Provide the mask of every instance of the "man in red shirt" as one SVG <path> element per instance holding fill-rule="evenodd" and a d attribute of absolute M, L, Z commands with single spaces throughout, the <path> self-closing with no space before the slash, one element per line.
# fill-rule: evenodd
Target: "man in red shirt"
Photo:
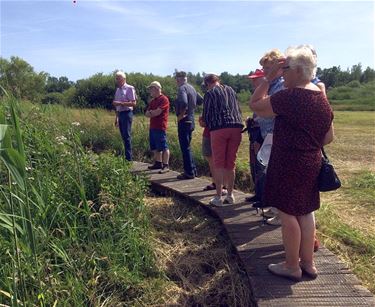
<path fill-rule="evenodd" d="M 170 155 L 167 142 L 166 130 L 167 130 L 169 110 L 170 104 L 169 100 L 161 91 L 162 87 L 158 81 L 153 81 L 148 87 L 149 92 L 152 98 L 153 98 L 146 109 L 145 116 L 150 118 L 150 125 L 149 136 L 150 148 L 154 153 L 154 165 L 147 167 L 151 170 L 160 169 L 159 173 L 165 173 L 169 171 L 169 155 Z"/>

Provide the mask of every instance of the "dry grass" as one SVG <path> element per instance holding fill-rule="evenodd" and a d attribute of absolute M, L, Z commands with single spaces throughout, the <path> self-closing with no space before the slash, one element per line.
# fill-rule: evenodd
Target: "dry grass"
<path fill-rule="evenodd" d="M 188 204 L 177 198 L 160 197 L 154 195 L 145 199 L 152 213 L 152 219 L 154 243 L 158 266 L 168 280 L 156 304 L 165 305 L 194 306 L 253 306 L 247 277 L 231 247 L 229 240 L 217 220 L 211 217 L 201 208 L 195 205 Z"/>

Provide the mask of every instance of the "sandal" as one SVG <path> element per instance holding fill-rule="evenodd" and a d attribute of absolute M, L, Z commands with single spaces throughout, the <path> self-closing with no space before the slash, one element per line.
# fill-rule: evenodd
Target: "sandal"
<path fill-rule="evenodd" d="M 300 265 L 302 272 L 308 276 L 309 277 L 313 279 L 317 278 L 318 274 L 318 272 L 316 268 L 314 263 L 310 264 L 302 263 L 304 262 L 300 261 Z"/>
<path fill-rule="evenodd" d="M 268 269 L 268 270 L 275 275 L 287 278 L 294 281 L 300 281 L 302 277 L 302 272 L 300 268 L 294 269 L 288 268 L 286 267 L 284 262 L 276 264 L 269 264 Z"/>

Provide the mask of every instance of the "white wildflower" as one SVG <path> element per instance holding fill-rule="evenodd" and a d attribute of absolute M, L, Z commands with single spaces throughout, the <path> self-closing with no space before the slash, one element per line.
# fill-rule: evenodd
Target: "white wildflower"
<path fill-rule="evenodd" d="M 58 136 L 55 138 L 58 143 L 58 144 L 63 145 L 64 143 L 67 139 L 65 136 Z"/>
<path fill-rule="evenodd" d="M 81 125 L 80 124 L 79 122 L 72 122 L 72 125 L 77 127 Z"/>

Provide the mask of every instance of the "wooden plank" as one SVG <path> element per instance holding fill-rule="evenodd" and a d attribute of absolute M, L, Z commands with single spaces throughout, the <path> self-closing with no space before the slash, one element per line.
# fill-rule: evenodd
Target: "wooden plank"
<path fill-rule="evenodd" d="M 333 306 L 346 307 L 365 306 L 369 306 L 374 307 L 375 303 L 374 299 L 370 297 L 337 297 L 333 298 L 325 297 L 320 297 L 310 298 L 312 297 L 304 298 L 295 298 L 292 300 L 289 298 L 274 298 L 272 297 L 268 299 L 264 298 L 257 300 L 258 307 L 299 307 L 303 306 L 322 307 L 329 307 Z"/>
<path fill-rule="evenodd" d="M 324 284 L 311 284 L 307 282 L 298 282 L 289 285 L 283 284 L 274 284 L 270 283 L 268 287 L 266 287 L 262 284 L 258 284 L 254 285 L 253 292 L 254 295 L 259 298 L 279 297 L 285 298 L 310 297 L 328 297 L 332 298 L 341 297 L 372 297 L 371 293 L 366 289 L 360 285 L 356 284 L 344 284 L 338 285 L 332 284 L 328 286 L 330 287 L 325 287 Z"/>
<path fill-rule="evenodd" d="M 297 286 L 314 288 L 315 287 L 322 287 L 334 285 L 360 285 L 360 281 L 355 277 L 355 275 L 348 272 L 348 274 L 320 274 L 317 279 L 313 279 L 303 276 L 303 283 L 296 283 L 287 279 L 275 279 L 273 275 L 265 275 L 260 278 L 257 276 L 252 276 L 251 278 L 254 283 L 254 288 L 267 289 L 276 289 L 281 288 L 288 287 L 292 285 Z"/>
<path fill-rule="evenodd" d="M 259 306 L 369 306 L 375 307 L 375 298 L 367 289 L 360 285 L 360 281 L 351 272 L 347 266 L 343 263 L 330 251 L 322 246 L 315 255 L 315 261 L 320 275 L 314 281 L 304 276 L 301 282 L 294 282 L 271 274 L 267 268 L 268 264 L 282 261 L 285 256 L 281 235 L 280 227 L 265 225 L 261 216 L 248 204 L 244 202 L 245 197 L 250 195 L 235 190 L 236 205 L 219 208 L 208 205 L 209 200 L 215 195 L 215 191 L 203 191 L 204 187 L 211 182 L 198 178 L 190 180 L 176 180 L 178 173 L 171 171 L 165 174 L 158 174 L 158 170 L 150 171 L 146 168 L 150 165 L 146 163 L 134 162 L 133 167 L 134 173 L 146 177 L 150 180 L 152 188 L 181 196 L 193 203 L 198 203 L 220 219 L 247 273 L 255 300 Z"/>
<path fill-rule="evenodd" d="M 277 263 L 279 259 L 275 261 L 269 259 L 255 262 L 250 262 L 245 259 L 241 259 L 242 262 L 249 276 L 259 276 L 262 278 L 265 276 L 273 276 L 275 280 L 277 279 L 283 281 L 287 279 L 280 277 L 271 274 L 268 270 L 268 264 L 273 263 Z M 326 274 L 346 274 L 350 273 L 350 271 L 345 264 L 338 262 L 333 263 L 329 264 L 322 263 L 324 264 L 317 264 L 317 268 L 319 272 L 319 276 Z"/>

